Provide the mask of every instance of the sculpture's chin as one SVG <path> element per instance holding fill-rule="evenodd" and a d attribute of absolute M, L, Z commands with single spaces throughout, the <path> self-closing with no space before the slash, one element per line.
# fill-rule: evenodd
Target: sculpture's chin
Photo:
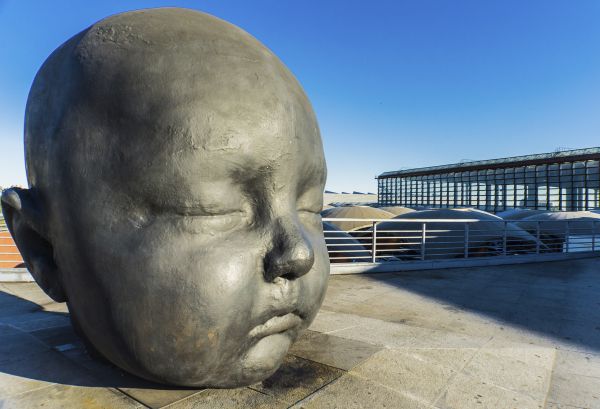
<path fill-rule="evenodd" d="M 293 333 L 287 332 L 279 333 L 267 336 L 261 339 L 250 348 L 240 363 L 242 365 L 240 378 L 235 380 L 233 385 L 232 383 L 215 385 L 219 387 L 233 387 L 246 386 L 266 379 L 278 369 L 296 336 L 295 330 Z"/>
<path fill-rule="evenodd" d="M 277 371 L 296 336 L 298 331 L 293 330 L 266 336 L 251 346 L 245 355 L 231 365 L 213 370 L 208 373 L 202 373 L 191 371 L 185 374 L 177 370 L 158 373 L 149 370 L 141 372 L 129 370 L 133 373 L 150 381 L 160 383 L 186 387 L 233 388 L 247 386 L 264 380 Z"/>

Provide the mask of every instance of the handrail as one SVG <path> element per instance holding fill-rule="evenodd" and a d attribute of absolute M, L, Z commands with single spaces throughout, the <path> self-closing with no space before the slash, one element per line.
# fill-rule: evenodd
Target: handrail
<path fill-rule="evenodd" d="M 557 258 L 562 254 L 572 257 L 600 254 L 600 245 L 596 237 L 600 224 L 600 220 L 554 220 L 529 222 L 525 221 L 465 219 L 384 219 L 336 218 L 324 217 L 322 221 L 341 225 L 345 222 L 361 222 L 362 226 L 354 230 L 324 229 L 325 238 L 332 266 L 340 266 L 358 263 L 373 266 L 392 263 L 410 262 L 414 265 L 420 262 L 427 266 L 431 261 L 448 260 L 462 260 L 471 263 L 481 262 L 482 259 L 492 260 L 501 260 L 504 265 L 508 259 L 518 263 L 522 260 Z M 402 226 L 394 227 L 399 222 Z"/>
<path fill-rule="evenodd" d="M 490 220 L 468 219 L 393 219 L 371 218 L 367 219 L 361 218 L 331 218 L 325 217 L 321 219 L 328 222 L 337 221 L 354 221 L 365 222 L 365 224 L 369 224 L 372 222 L 412 222 L 421 223 L 426 222 L 430 223 L 435 222 L 464 223 L 485 222 L 502 222 L 505 220 Z"/>

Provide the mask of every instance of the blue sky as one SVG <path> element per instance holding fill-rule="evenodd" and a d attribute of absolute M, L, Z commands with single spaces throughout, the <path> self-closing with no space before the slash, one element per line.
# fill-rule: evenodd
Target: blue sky
<path fill-rule="evenodd" d="M 132 9 L 163 6 L 180 6 L 201 10 L 234 23 L 255 36 L 278 55 L 302 83 L 316 111 L 322 133 L 329 170 L 328 189 L 339 191 L 376 191 L 375 176 L 383 171 L 456 162 L 465 159 L 481 159 L 550 151 L 560 147 L 579 148 L 600 145 L 600 1 L 427 0 L 399 1 L 122 1 L 0 0 L 0 186 L 25 185 L 22 139 L 23 117 L 27 93 L 36 72 L 47 56 L 65 40 L 105 16 Z"/>

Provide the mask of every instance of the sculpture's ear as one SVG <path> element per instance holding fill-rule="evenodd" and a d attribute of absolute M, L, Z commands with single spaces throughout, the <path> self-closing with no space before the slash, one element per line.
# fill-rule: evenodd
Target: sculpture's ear
<path fill-rule="evenodd" d="M 9 230 L 30 272 L 40 287 L 53 299 L 58 302 L 66 301 L 65 295 L 54 258 L 52 245 L 48 239 L 45 224 L 39 204 L 31 190 L 16 188 L 3 190 L 1 199 L 2 211 Z"/>

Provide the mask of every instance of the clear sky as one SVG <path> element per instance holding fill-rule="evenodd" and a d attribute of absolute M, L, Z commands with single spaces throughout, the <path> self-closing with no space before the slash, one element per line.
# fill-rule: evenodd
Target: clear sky
<path fill-rule="evenodd" d="M 551 151 L 558 147 L 579 148 L 600 145 L 600 0 L 533 1 L 512 0 L 312 1 L 175 1 L 128 1 L 0 0 L 0 186 L 25 185 L 22 139 L 23 118 L 27 94 L 36 72 L 47 56 L 65 40 L 105 16 L 132 9 L 163 6 L 178 6 L 199 9 L 231 22 L 248 31 L 276 53 L 298 78 L 315 107 L 321 128 L 329 170 L 327 188 L 336 191 L 376 191 L 375 176 L 381 172 L 403 168 L 444 164 L 469 159 L 482 159 Z"/>

